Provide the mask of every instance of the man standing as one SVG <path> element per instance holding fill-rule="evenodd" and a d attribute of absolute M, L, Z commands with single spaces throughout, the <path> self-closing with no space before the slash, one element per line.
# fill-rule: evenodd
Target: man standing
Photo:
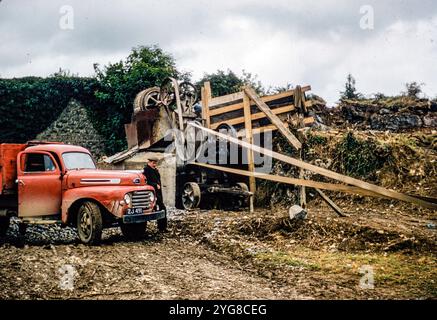
<path fill-rule="evenodd" d="M 147 184 L 154 187 L 157 200 L 156 203 L 156 210 L 160 211 L 161 210 L 166 210 L 163 200 L 161 180 L 160 174 L 157 168 L 158 157 L 152 156 L 148 158 L 148 164 L 144 167 L 143 174 L 146 178 Z M 167 226 L 167 218 L 158 220 L 158 229 L 163 232 Z"/>

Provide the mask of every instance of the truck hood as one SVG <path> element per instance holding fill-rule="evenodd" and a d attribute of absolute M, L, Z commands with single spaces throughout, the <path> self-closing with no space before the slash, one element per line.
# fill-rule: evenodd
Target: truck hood
<path fill-rule="evenodd" d="M 72 188 L 92 186 L 106 185 L 119 186 L 135 186 L 146 185 L 144 176 L 140 173 L 124 171 L 112 170 L 98 170 L 84 169 L 82 170 L 74 170 L 68 171 L 64 178 L 66 181 L 68 188 Z"/>

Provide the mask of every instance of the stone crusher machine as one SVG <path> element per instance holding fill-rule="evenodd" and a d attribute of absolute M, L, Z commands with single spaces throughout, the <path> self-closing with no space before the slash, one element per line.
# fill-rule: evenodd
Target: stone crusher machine
<path fill-rule="evenodd" d="M 213 207 L 249 207 L 253 211 L 253 196 L 256 190 L 255 178 L 299 186 L 299 198 L 300 210 L 306 208 L 305 188 L 312 188 L 339 216 L 346 216 L 341 210 L 322 190 L 335 191 L 365 196 L 380 197 L 412 203 L 426 208 L 437 209 L 437 199 L 433 198 L 404 194 L 334 172 L 306 162 L 302 158 L 302 147 L 306 140 L 306 127 L 311 125 L 316 121 L 311 115 L 312 101 L 306 99 L 305 93 L 310 90 L 310 86 L 298 87 L 272 95 L 260 97 L 249 85 L 239 92 L 219 97 L 212 97 L 209 82 L 205 82 L 201 89 L 201 101 L 198 103 L 198 95 L 195 87 L 187 82 L 178 83 L 175 79 L 169 78 L 159 87 L 150 88 L 140 92 L 135 99 L 131 123 L 125 125 L 129 149 L 106 159 L 105 162 L 118 169 L 142 169 L 150 154 L 158 155 L 164 160 L 159 165 L 162 179 L 164 199 L 167 205 L 192 209 L 200 206 Z M 261 169 L 254 156 L 264 156 L 266 161 L 274 159 L 299 168 L 299 177 L 287 177 L 270 174 L 270 166 Z M 265 138 L 273 132 L 281 134 L 296 151 L 297 156 L 293 157 L 273 151 Z M 322 176 L 337 183 L 308 180 L 313 176 Z M 231 156 L 237 161 L 229 161 Z"/>
<path fill-rule="evenodd" d="M 106 163 L 117 169 L 130 169 L 141 170 L 150 155 L 160 158 L 159 165 L 163 187 L 164 200 L 167 205 L 188 209 L 199 207 L 212 208 L 227 208 L 232 209 L 248 207 L 251 194 L 247 182 L 247 178 L 225 172 L 204 168 L 189 164 L 195 160 L 203 150 L 200 146 L 205 138 L 203 131 L 187 126 L 188 122 L 202 126 L 206 125 L 202 115 L 202 108 L 198 93 L 194 85 L 188 82 L 179 82 L 173 78 L 167 78 L 160 87 L 154 87 L 146 89 L 138 93 L 134 101 L 134 108 L 130 124 L 124 125 L 129 149 L 105 159 Z M 219 144 L 218 139 L 214 138 L 214 142 L 208 142 L 216 145 L 216 153 L 212 157 L 219 160 L 228 150 Z M 222 124 L 217 129 L 227 128 L 236 135 L 235 129 L 230 125 Z M 246 169 L 247 165 L 239 163 L 232 164 L 232 168 Z M 187 150 L 193 141 L 194 153 L 187 156 Z"/>

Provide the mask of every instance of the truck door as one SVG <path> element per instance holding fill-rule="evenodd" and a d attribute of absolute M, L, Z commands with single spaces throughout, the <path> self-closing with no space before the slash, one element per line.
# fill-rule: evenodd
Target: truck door
<path fill-rule="evenodd" d="M 34 217 L 60 214 L 61 210 L 62 193 L 61 188 L 61 172 L 55 160 L 50 153 L 39 151 L 25 151 L 18 154 L 17 165 L 18 201 L 18 217 Z"/>

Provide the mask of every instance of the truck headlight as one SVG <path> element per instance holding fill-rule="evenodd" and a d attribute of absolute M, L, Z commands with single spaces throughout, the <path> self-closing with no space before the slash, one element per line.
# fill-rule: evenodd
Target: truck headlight
<path fill-rule="evenodd" d="M 150 197 L 150 202 L 154 202 L 156 198 L 154 193 L 152 191 Z"/>
<path fill-rule="evenodd" d="M 127 193 L 126 195 L 125 193 L 124 200 L 127 205 L 130 205 L 132 201 L 132 197 L 131 194 Z"/>

